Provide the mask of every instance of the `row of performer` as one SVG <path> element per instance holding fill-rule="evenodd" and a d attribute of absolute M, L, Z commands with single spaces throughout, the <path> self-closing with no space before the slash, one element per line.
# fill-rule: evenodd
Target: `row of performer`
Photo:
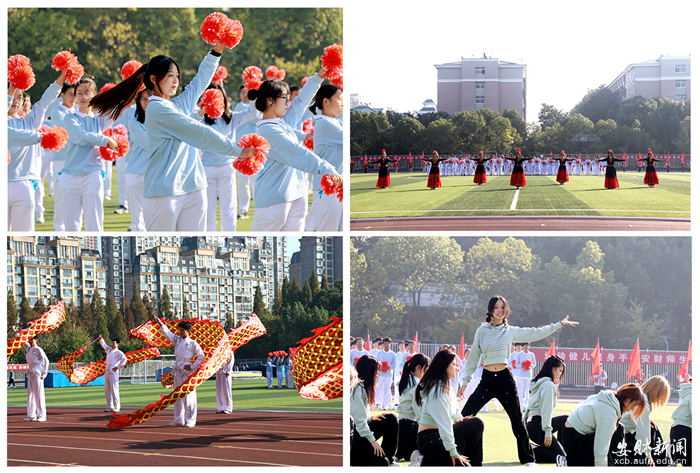
<path fill-rule="evenodd" d="M 611 149 L 605 158 L 598 159 L 587 159 L 582 162 L 580 158 L 570 157 L 562 150 L 558 158 L 541 159 L 537 156 L 528 159 L 524 158 L 518 148 L 514 157 L 485 157 L 482 151 L 473 159 L 461 159 L 454 157 L 440 157 L 438 152 L 434 151 L 431 159 L 425 160 L 428 177 L 427 187 L 434 189 L 442 187 L 440 176 L 474 175 L 473 182 L 479 185 L 487 183 L 487 175 L 511 175 L 510 184 L 518 188 L 526 186 L 526 175 L 556 175 L 556 181 L 562 185 L 569 181 L 569 174 L 578 175 L 605 175 L 604 187 L 610 189 L 619 187 L 616 170 L 614 163 L 626 161 L 615 157 Z M 371 162 L 380 165 L 376 188 L 388 188 L 391 184 L 389 170 L 389 163 L 397 161 L 386 156 L 384 149 L 379 159 Z M 653 188 L 659 181 L 654 162 L 665 161 L 655 157 L 650 148 L 644 161 L 646 168 L 644 183 Z"/>
<path fill-rule="evenodd" d="M 578 404 L 569 415 L 553 416 L 559 394 L 558 385 L 565 375 L 566 365 L 557 355 L 549 356 L 530 385 L 528 406 L 522 411 L 516 382 L 508 366 L 511 345 L 515 342 L 532 342 L 550 336 L 565 326 L 577 327 L 578 323 L 565 318 L 560 322 L 537 328 L 511 327 L 506 320 L 511 310 L 503 296 L 493 296 L 489 302 L 485 321 L 476 331 L 471 351 L 462 370 L 458 370 L 458 357 L 452 349 L 441 349 L 432 360 L 420 353 L 414 354 L 404 363 L 398 389 L 400 394 L 396 414 L 387 412 L 373 416 L 370 411 L 377 403 L 378 386 L 384 364 L 370 354 L 360 356 L 351 372 L 350 405 L 353 426 L 350 459 L 352 466 L 393 466 L 400 460 L 410 460 L 412 466 L 481 466 L 483 462 L 484 421 L 476 415 L 492 399 L 497 399 L 507 414 L 516 440 L 519 463 L 529 466 L 544 463 L 555 463 L 560 466 L 692 465 L 692 377 L 681 385 L 679 405 L 672 414 L 673 421 L 669 441 L 665 442 L 649 414 L 667 405 L 671 387 L 662 376 L 651 377 L 642 384 L 628 383 L 614 390 L 603 389 Z M 480 379 L 460 410 L 460 403 L 480 363 L 484 363 Z M 461 387 L 455 393 L 451 380 L 461 377 Z"/>
<path fill-rule="evenodd" d="M 194 78 L 179 95 L 180 67 L 174 59 L 163 55 L 153 57 L 118 84 L 98 91 L 95 81 L 86 75 L 70 85 L 64 70 L 36 102 L 21 113 L 28 98 L 26 92 L 11 85 L 8 89 L 8 230 L 33 232 L 36 220 L 43 221 L 43 180 L 52 164 L 54 176 L 54 228 L 58 231 L 80 231 L 84 221 L 86 231 L 103 231 L 105 181 L 113 163 L 104 161 L 99 149 L 119 151 L 121 145 L 109 132 L 122 124 L 128 136 L 129 152 L 116 162 L 121 212 L 130 211 L 132 231 L 216 231 L 216 201 L 220 203 L 221 231 L 236 231 L 237 174 L 231 163 L 238 158 L 252 161 L 258 149 L 240 144 L 243 135 L 254 133 L 269 143 L 266 159 L 255 175 L 253 231 L 339 230 L 342 220 L 342 204 L 337 196 L 322 194 L 321 177 L 329 175 L 335 186 L 342 187 L 343 157 L 343 95 L 339 86 L 323 83 L 327 70 L 323 67 L 294 92 L 283 80 L 267 79 L 254 88 L 241 90 L 241 101 L 233 111 L 220 79 L 215 81 L 224 44 L 219 42 L 202 61 Z M 39 153 L 42 136 L 38 131 L 49 116 L 51 126 L 60 126 L 67 131 L 68 142 L 59 152 Z M 217 89 L 223 96 L 223 115 L 213 119 L 197 104 L 207 89 Z M 243 204 L 238 216 L 247 217 L 249 197 L 243 196 Z M 314 134 L 303 132 L 303 124 L 311 119 Z M 251 184 L 249 176 L 241 187 L 249 196 Z M 308 211 L 309 187 L 314 195 L 312 207 Z M 313 138 L 313 150 L 302 143 Z"/>

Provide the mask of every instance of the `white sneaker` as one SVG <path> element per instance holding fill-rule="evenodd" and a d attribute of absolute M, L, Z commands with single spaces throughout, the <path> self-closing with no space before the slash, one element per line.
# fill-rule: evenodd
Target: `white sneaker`
<path fill-rule="evenodd" d="M 168 425 L 171 427 L 183 427 L 186 425 L 181 423 L 175 422 L 173 422 Z"/>
<path fill-rule="evenodd" d="M 526 467 L 535 467 L 538 465 L 534 462 L 529 462 L 523 465 Z"/>
<path fill-rule="evenodd" d="M 30 422 L 37 421 L 37 418 L 35 417 L 28 417 L 23 419 L 24 422 Z"/>
<path fill-rule="evenodd" d="M 556 463 L 557 467 L 567 467 L 568 465 L 567 459 L 565 456 L 561 455 L 557 455 L 556 459 Z"/>
<path fill-rule="evenodd" d="M 185 427 L 191 428 L 195 427 L 196 423 L 194 422 L 189 422 L 185 424 Z"/>
<path fill-rule="evenodd" d="M 37 223 L 41 223 L 43 224 L 45 220 L 44 219 L 44 213 L 42 212 L 35 214 L 35 222 Z"/>
<path fill-rule="evenodd" d="M 410 460 L 409 467 L 420 467 L 422 462 L 423 456 L 421 455 L 420 454 L 419 450 L 414 450 L 411 455 Z"/>
<path fill-rule="evenodd" d="M 46 417 L 40 417 L 35 420 L 38 422 L 46 422 Z"/>

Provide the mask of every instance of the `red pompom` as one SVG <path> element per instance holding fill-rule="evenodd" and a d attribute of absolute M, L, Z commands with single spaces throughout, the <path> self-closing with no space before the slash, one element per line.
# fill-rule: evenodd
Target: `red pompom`
<path fill-rule="evenodd" d="M 336 189 L 336 196 L 339 200 L 339 202 L 343 203 L 343 188 L 342 186 Z"/>
<path fill-rule="evenodd" d="M 54 69 L 60 71 L 67 71 L 66 81 L 70 84 L 78 82 L 84 74 L 84 68 L 78 61 L 77 56 L 73 54 L 67 49 L 56 54 L 53 59 L 51 66 Z"/>
<path fill-rule="evenodd" d="M 35 85 L 36 79 L 29 58 L 20 54 L 16 54 L 8 59 L 8 80 L 15 89 L 26 90 Z"/>
<path fill-rule="evenodd" d="M 380 365 L 380 371 L 384 372 L 388 372 L 390 368 L 390 363 L 386 361 L 382 361 Z"/>
<path fill-rule="evenodd" d="M 308 76 L 307 76 L 303 78 L 301 82 L 302 86 L 303 87 L 306 83 L 308 79 Z"/>
<path fill-rule="evenodd" d="M 326 71 L 325 78 L 331 79 L 343 76 L 343 45 L 334 44 L 325 48 L 323 54 L 320 59 L 322 66 Z"/>
<path fill-rule="evenodd" d="M 307 133 L 306 134 L 313 132 L 312 118 L 308 118 L 303 124 L 302 129 L 303 133 Z"/>
<path fill-rule="evenodd" d="M 243 71 L 242 76 L 245 88 L 248 90 L 257 90 L 263 82 L 263 75 L 262 71 L 259 67 L 255 66 L 249 66 Z"/>
<path fill-rule="evenodd" d="M 77 57 L 76 60 L 72 67 L 69 68 L 67 72 L 66 80 L 69 84 L 73 84 L 78 82 L 83 76 L 85 74 L 83 66 L 77 62 Z"/>
<path fill-rule="evenodd" d="M 9 150 L 8 149 L 8 154 L 7 163 L 9 164 L 11 160 L 11 154 Z"/>
<path fill-rule="evenodd" d="M 320 184 L 322 190 L 324 194 L 329 195 L 333 195 L 337 193 L 339 186 L 336 186 L 333 180 L 333 176 L 329 174 L 325 174 L 321 179 Z"/>
<path fill-rule="evenodd" d="M 116 86 L 116 84 L 114 83 L 105 83 L 99 91 L 99 93 L 101 93 L 110 89 Z"/>
<path fill-rule="evenodd" d="M 343 76 L 341 75 L 340 77 L 334 78 L 330 80 L 330 82 L 333 86 L 334 85 L 342 90 L 343 90 Z"/>
<path fill-rule="evenodd" d="M 279 69 L 275 66 L 271 66 L 269 67 L 268 67 L 265 74 L 267 79 L 270 80 L 274 79 L 279 80 L 283 80 L 286 76 L 286 71 L 283 69 Z"/>
<path fill-rule="evenodd" d="M 42 135 L 41 144 L 41 148 L 53 151 L 60 151 L 67 143 L 69 138 L 67 132 L 64 128 L 58 126 L 54 126 L 50 128 L 46 125 L 42 125 L 38 130 Z"/>
<path fill-rule="evenodd" d="M 220 83 L 225 82 L 225 80 L 229 75 L 227 71 L 227 68 L 223 66 L 219 66 L 216 71 L 212 79 L 213 84 L 214 83 Z"/>
<path fill-rule="evenodd" d="M 26 112 L 23 110 L 18 110 L 17 112 L 17 116 L 20 117 L 26 115 Z"/>
<path fill-rule="evenodd" d="M 243 28 L 241 24 L 238 20 L 231 20 L 225 14 L 218 12 L 214 12 L 205 18 L 200 29 L 202 37 L 209 44 L 215 44 L 220 43 L 224 44 L 229 48 L 233 48 L 241 41 L 243 34 Z"/>
<path fill-rule="evenodd" d="M 512 369 L 516 369 L 516 361 L 514 358 L 512 361 Z"/>
<path fill-rule="evenodd" d="M 252 175 L 258 172 L 263 164 L 266 162 L 266 155 L 270 148 L 270 146 L 266 139 L 259 135 L 255 134 L 247 134 L 242 137 L 237 145 L 241 148 L 254 148 L 254 156 L 250 158 L 246 159 L 237 158 L 233 163 L 233 167 L 240 172 L 247 175 Z"/>
<path fill-rule="evenodd" d="M 121 71 L 121 76 L 122 80 L 125 80 L 132 75 L 139 69 L 144 65 L 138 60 L 130 60 L 123 65 Z"/>
<path fill-rule="evenodd" d="M 532 367 L 532 361 L 530 360 L 524 360 L 521 364 L 523 370 L 530 370 Z"/>
<path fill-rule="evenodd" d="M 202 99 L 200 103 L 200 107 L 205 109 L 207 115 L 211 118 L 217 118 L 223 115 L 225 106 L 224 97 L 220 90 L 214 88 L 206 90 L 202 95 Z"/>
<path fill-rule="evenodd" d="M 123 125 L 119 125 L 113 128 L 109 128 L 103 132 L 104 135 L 110 137 L 116 141 L 118 145 L 118 149 L 116 151 L 109 147 L 100 147 L 99 150 L 102 158 L 108 161 L 114 161 L 126 155 L 129 150 L 129 142 L 125 127 Z"/>

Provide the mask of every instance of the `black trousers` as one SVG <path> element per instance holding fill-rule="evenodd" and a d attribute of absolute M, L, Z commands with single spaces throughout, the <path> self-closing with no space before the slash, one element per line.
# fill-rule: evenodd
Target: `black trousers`
<path fill-rule="evenodd" d="M 483 437 L 484 425 L 482 420 L 477 417 L 473 417 L 453 424 L 453 432 L 458 452 L 468 458 L 471 466 L 482 466 L 483 460 Z M 446 450 L 440 437 L 438 429 L 430 429 L 417 433 L 417 440 L 418 449 L 424 457 L 420 466 L 452 466 L 452 460 L 448 451 Z"/>
<path fill-rule="evenodd" d="M 650 447 L 652 448 L 651 455 L 656 466 L 668 466 L 673 463 L 671 459 L 670 454 L 663 442 L 663 438 L 657 426 L 652 420 L 651 425 L 651 442 Z M 637 442 L 635 434 L 624 433 L 624 439 L 626 450 L 625 460 L 621 466 L 648 466 L 648 461 L 645 455 L 639 452 L 639 448 L 635 452 L 635 446 Z M 621 450 L 620 445 L 613 445 L 611 441 L 611 453 L 613 457 L 613 461 L 620 456 Z"/>
<path fill-rule="evenodd" d="M 379 457 L 374 454 L 374 450 L 370 442 L 359 434 L 356 427 L 353 434 L 353 440 L 350 453 L 350 462 L 351 466 L 388 466 L 393 461 L 396 454 L 398 441 L 398 418 L 393 414 L 386 413 L 383 417 L 376 420 L 369 420 L 368 425 L 374 436 L 377 440 L 381 438 L 381 446 L 384 451 L 385 456 Z"/>
<path fill-rule="evenodd" d="M 397 459 L 410 460 L 410 457 L 413 451 L 418 449 L 417 442 L 418 423 L 408 419 L 399 419 L 399 423 L 398 446 L 396 455 Z"/>
<path fill-rule="evenodd" d="M 567 460 L 568 466 L 595 466 L 594 444 L 595 440 L 595 432 L 588 434 L 581 434 L 574 429 L 564 426 L 559 433 L 559 441 L 564 449 L 567 453 Z M 610 442 L 610 449 L 608 453 L 608 466 L 621 466 L 615 464 L 614 458 L 612 451 L 624 438 L 624 427 L 618 423 Z"/>
<path fill-rule="evenodd" d="M 671 455 L 674 462 L 680 463 L 684 466 L 692 466 L 692 428 L 681 425 L 673 425 L 670 430 Z"/>
<path fill-rule="evenodd" d="M 557 455 L 566 456 L 566 452 L 554 435 L 563 427 L 568 417 L 567 415 L 552 417 L 551 421 L 553 430 L 553 434 L 551 443 L 549 447 L 544 446 L 545 433 L 542 429 L 541 416 L 533 416 L 526 426 L 531 441 L 538 445 L 533 448 L 536 463 L 556 463 L 556 459 Z"/>
<path fill-rule="evenodd" d="M 484 369 L 482 373 L 482 379 L 464 406 L 462 412 L 462 416 L 475 416 L 481 408 L 491 400 L 495 398 L 499 401 L 510 418 L 512 430 L 516 438 L 519 461 L 523 464 L 535 461 L 534 453 L 530 444 L 528 432 L 524 423 L 515 382 L 510 371 L 507 368 L 498 372 L 491 372 Z"/>

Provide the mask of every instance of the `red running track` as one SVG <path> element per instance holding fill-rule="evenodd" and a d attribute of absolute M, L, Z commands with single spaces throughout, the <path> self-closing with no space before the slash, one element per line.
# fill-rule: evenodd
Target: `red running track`
<path fill-rule="evenodd" d="M 210 466 L 225 467 L 266 466 L 342 466 L 343 451 L 342 440 L 342 414 L 296 412 L 234 411 L 231 415 L 215 414 L 214 410 L 198 410 L 197 425 L 193 428 L 167 426 L 173 419 L 172 409 L 167 409 L 142 424 L 122 429 L 110 429 L 106 426 L 111 415 L 99 409 L 50 408 L 46 422 L 23 422 L 27 408 L 8 408 L 7 427 L 7 466 Z M 123 409 L 121 413 L 126 414 L 133 410 Z"/>

